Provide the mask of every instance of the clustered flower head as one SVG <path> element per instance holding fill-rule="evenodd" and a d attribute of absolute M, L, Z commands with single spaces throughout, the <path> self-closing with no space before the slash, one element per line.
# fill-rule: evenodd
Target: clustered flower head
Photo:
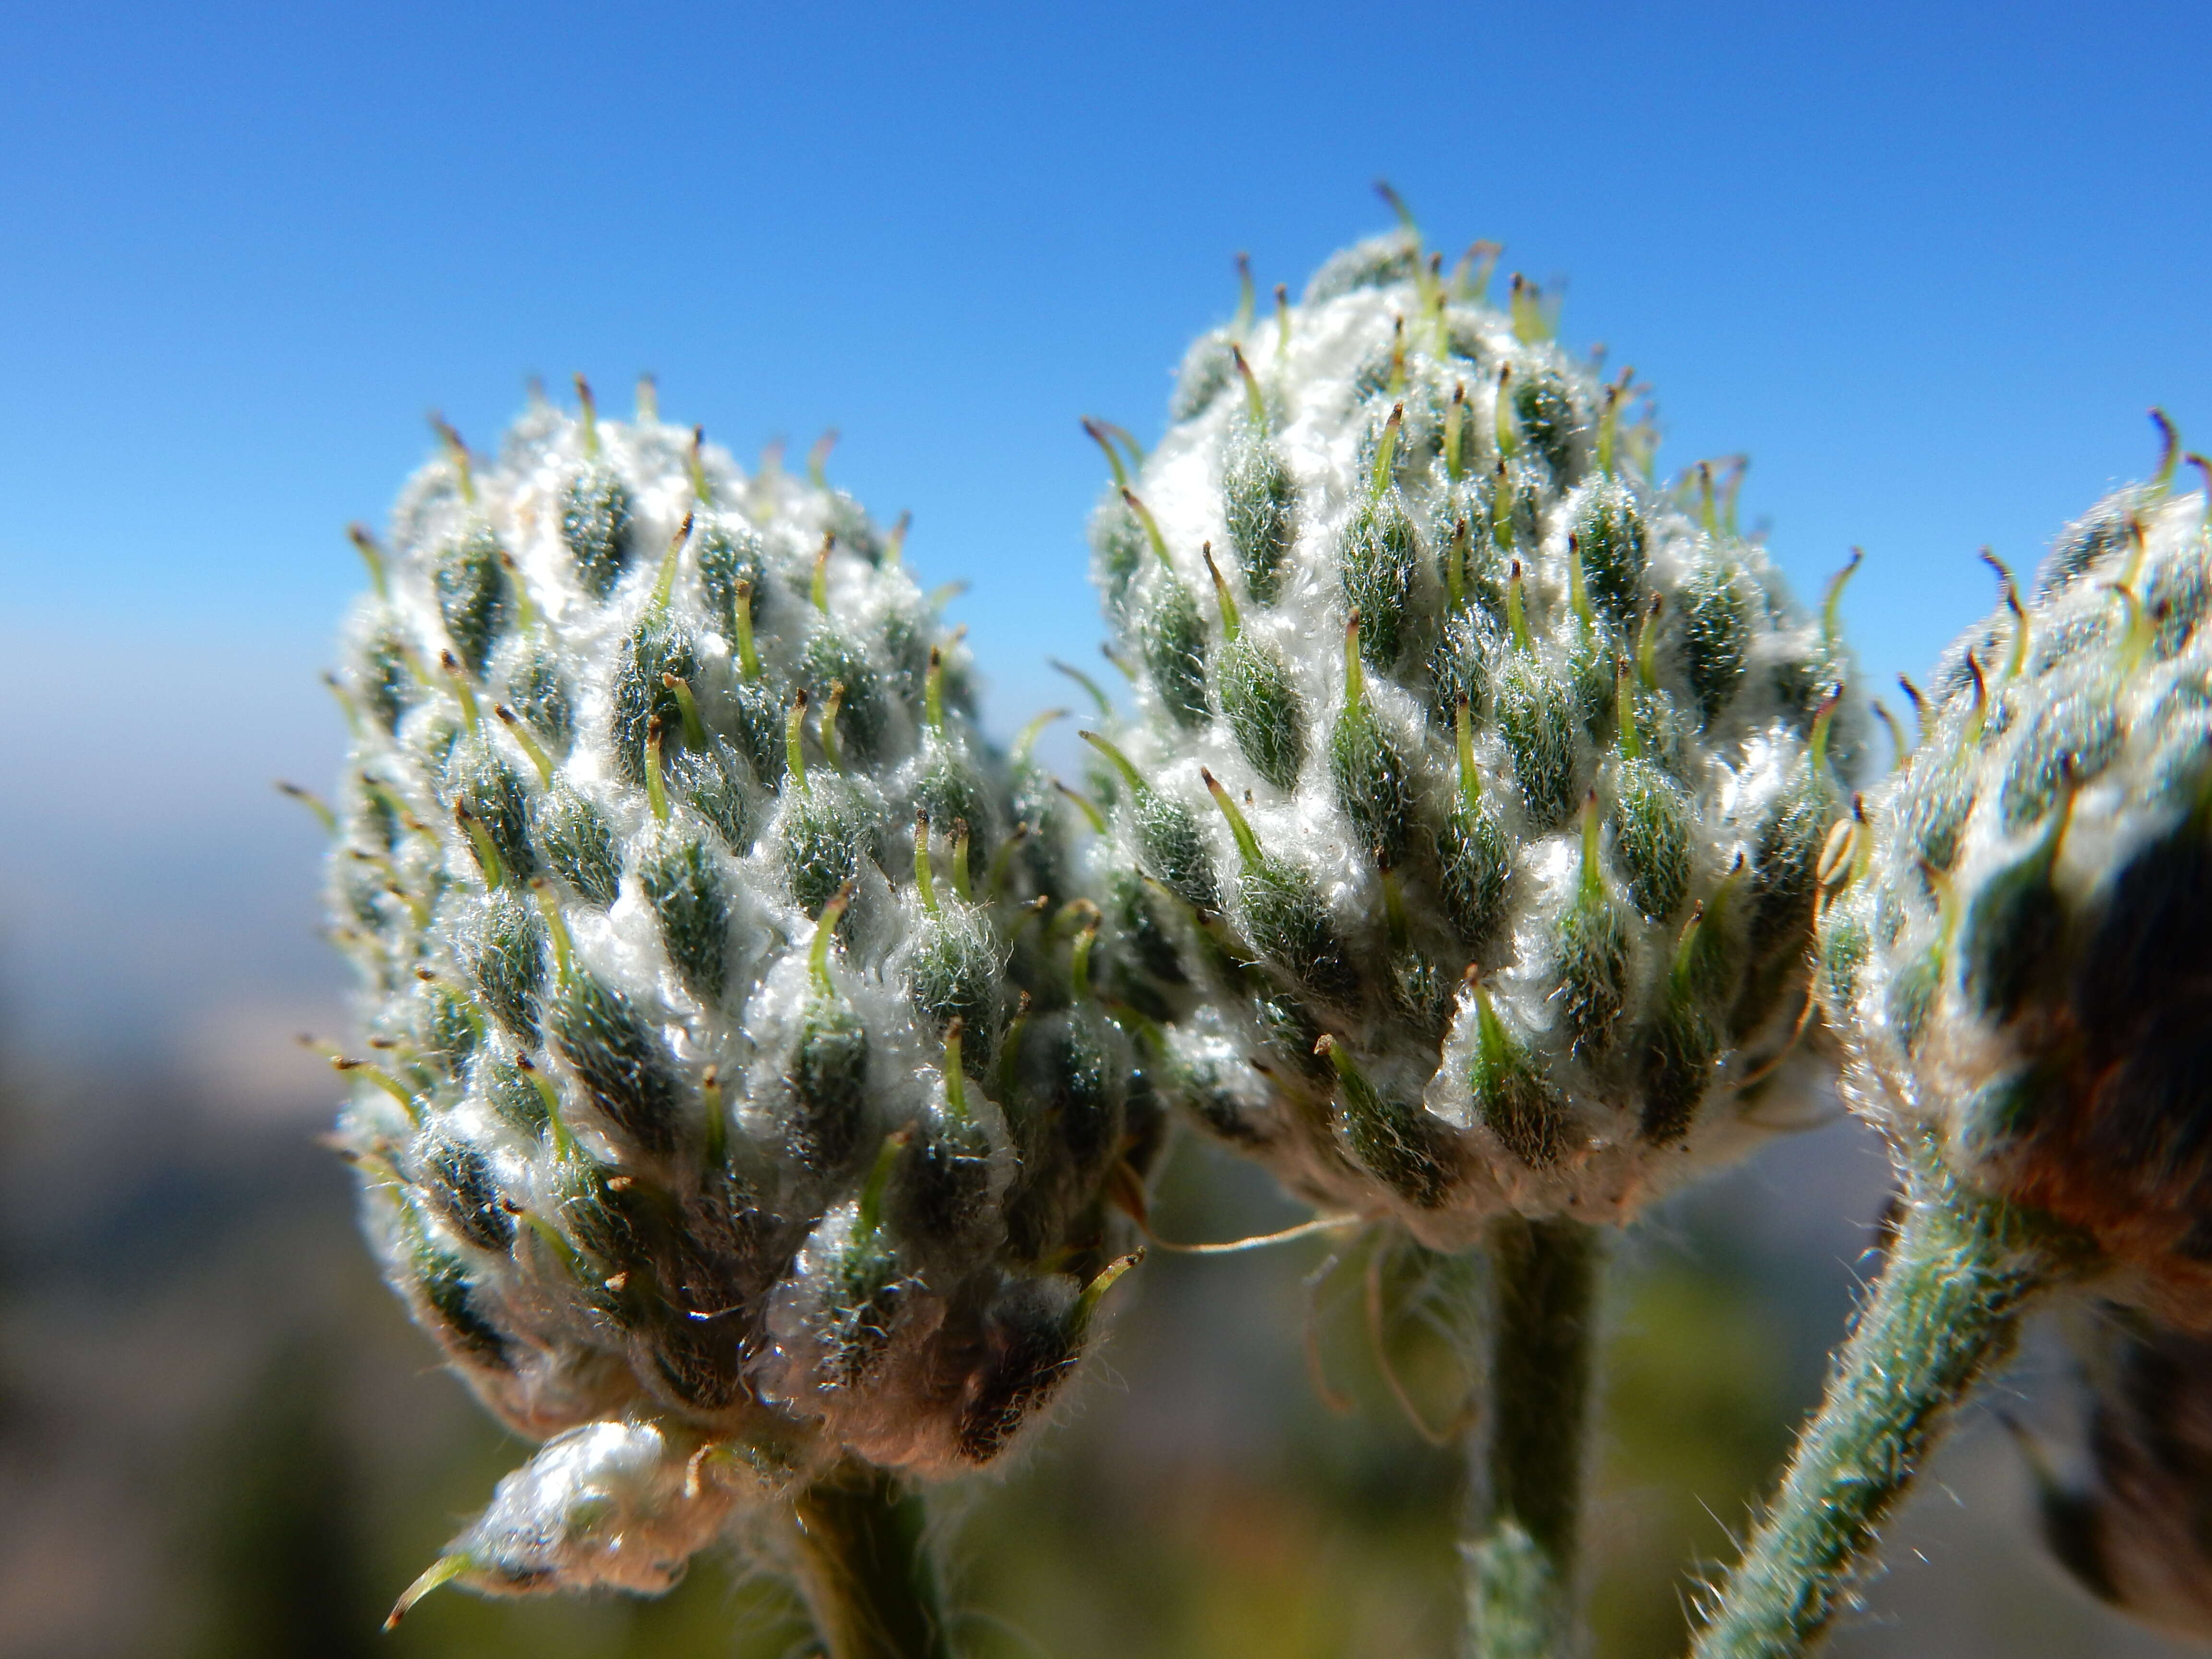
<path fill-rule="evenodd" d="M 1191 349 L 1172 403 L 1173 427 L 1148 456 L 1117 429 L 1093 424 L 1115 475 L 1091 522 L 1094 567 L 1139 713 L 1127 726 L 1097 733 L 1092 787 L 1112 830 L 1097 866 L 1113 993 L 1159 1025 L 1167 1067 L 1203 1122 L 1324 1209 L 1395 1218 L 1433 1247 L 1462 1248 L 1504 1212 L 1607 1220 L 1754 1144 L 1777 1121 L 1759 1105 L 1803 1030 L 1817 860 L 1831 826 L 1845 811 L 1861 729 L 1832 617 L 1802 614 L 1704 468 L 1676 498 L 1649 483 L 1649 431 L 1626 420 L 1631 376 L 1609 384 L 1554 343 L 1544 300 L 1516 277 L 1507 309 L 1485 304 L 1488 258 L 1447 275 L 1409 228 L 1340 252 L 1271 320 L 1243 312 Z"/>
<path fill-rule="evenodd" d="M 2000 608 L 1954 643 L 1926 691 L 1917 746 L 1828 848 L 1819 981 L 1830 1016 L 1847 1035 L 1854 1103 L 1908 1140 L 1927 1139 L 1972 1188 L 2052 1217 L 2087 1236 L 2118 1279 L 2105 1288 L 2190 1326 L 2212 1323 L 2212 565 L 2205 495 L 2172 489 L 2178 449 L 2170 434 L 2166 465 L 2154 482 L 2114 493 L 2062 536 L 2030 593 L 2006 580 Z"/>
<path fill-rule="evenodd" d="M 927 1476 L 990 1462 L 1053 1396 L 1080 1355 L 1097 1297 L 1127 1258 L 1129 1205 L 1159 1144 L 1162 1114 L 1086 979 L 1096 911 L 1066 897 L 1064 805 L 1024 755 L 1008 761 L 975 732 L 968 657 L 901 565 L 899 544 L 845 495 L 771 465 L 753 477 L 642 403 L 635 422 L 599 421 L 586 391 L 579 416 L 537 403 L 489 462 L 453 438 L 403 494 L 388 554 L 362 534 L 375 582 L 350 621 L 340 688 L 355 720 L 330 875 L 335 932 L 359 968 L 366 1045 L 341 1126 L 386 1276 L 480 1395 L 513 1428 L 549 1443 L 433 1571 L 489 1589 L 666 1585 L 736 1504 L 786 1491 L 843 1459 Z"/>

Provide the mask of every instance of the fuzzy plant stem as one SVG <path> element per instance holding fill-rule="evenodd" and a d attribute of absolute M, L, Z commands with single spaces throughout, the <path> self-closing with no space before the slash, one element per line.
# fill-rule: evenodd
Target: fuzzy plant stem
<path fill-rule="evenodd" d="M 937 1576 L 924 1541 L 925 1515 L 921 1500 L 884 1472 L 848 1465 L 817 1480 L 796 1500 L 793 1519 L 799 1586 L 828 1659 L 955 1659 Z"/>
<path fill-rule="evenodd" d="M 1570 1220 L 1528 1221 L 1516 1217 L 1500 1221 L 1490 1231 L 1492 1340 L 1487 1411 L 1471 1453 L 1477 1476 L 1464 1554 L 1470 1659 L 1548 1659 L 1571 1651 L 1578 1638 L 1578 1548 L 1587 1446 L 1594 1397 L 1594 1364 L 1603 1240 L 1596 1229 Z"/>
<path fill-rule="evenodd" d="M 1692 1659 L 1783 1659 L 1808 1651 L 1852 1601 L 1856 1582 L 1873 1564 L 1881 1527 L 1900 1504 L 1961 1401 L 2012 1352 L 2026 1305 L 2063 1272 L 2069 1253 L 2051 1226 L 2015 1206 L 1965 1190 L 1929 1156 L 1908 1158 L 1902 1214 L 1883 1270 L 1834 1366 L 1819 1413 L 1802 1431 L 1778 1495 L 1723 1587 Z"/>

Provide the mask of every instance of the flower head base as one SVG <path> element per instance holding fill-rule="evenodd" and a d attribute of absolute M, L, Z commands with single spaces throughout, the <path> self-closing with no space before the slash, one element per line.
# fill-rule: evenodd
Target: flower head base
<path fill-rule="evenodd" d="M 537 405 L 487 465 L 454 439 L 402 496 L 391 556 L 362 536 L 375 583 L 351 620 L 343 692 L 356 727 L 330 871 L 335 933 L 361 969 L 366 1046 L 340 1129 L 362 1177 L 368 1223 L 392 1283 L 489 1405 L 520 1432 L 559 1437 L 456 1547 L 466 1581 L 513 1589 L 665 1583 L 731 1501 L 683 1477 L 684 1459 L 744 1467 L 756 1492 L 794 1485 L 841 1458 L 929 1475 L 995 1458 L 1064 1381 L 1130 1237 L 1109 1195 L 1142 1180 L 1162 1127 L 1119 1032 L 1086 994 L 1087 905 L 1066 905 L 1060 800 L 983 742 L 973 726 L 969 663 L 866 515 L 845 495 L 773 468 L 749 479 L 690 430 L 599 421 L 586 397 L 580 419 Z M 524 1547 L 525 1512 L 568 1517 Z"/>
<path fill-rule="evenodd" d="M 1628 379 L 1609 386 L 1553 343 L 1543 301 L 1517 278 L 1510 310 L 1490 307 L 1467 269 L 1448 276 L 1407 230 L 1338 254 L 1297 306 L 1207 335 L 1187 359 L 1170 433 L 1150 455 L 1093 422 L 1117 476 L 1092 521 L 1095 563 L 1139 718 L 1099 744 L 1114 844 L 1101 858 L 1115 993 L 1167 1022 L 1161 1041 L 1199 1117 L 1325 1207 L 1397 1215 L 1427 1243 L 1456 1248 L 1503 1211 L 1611 1218 L 1759 1139 L 1748 1107 L 1800 1031 L 1818 849 L 1846 804 L 1860 724 L 1831 623 L 1798 612 L 1759 548 L 1735 534 L 1707 470 L 1686 510 L 1642 477 L 1648 434 L 1625 422 Z"/>
<path fill-rule="evenodd" d="M 1954 644 L 1929 690 L 1919 744 L 1831 850 L 1821 939 L 1821 993 L 1848 1037 L 1854 1103 L 1887 1125 L 1938 1138 L 1944 1155 L 1972 1185 L 2077 1227 L 2138 1279 L 2134 1291 L 2187 1324 L 2212 1323 L 2212 1278 L 2204 1218 L 2212 1206 L 2212 1096 L 2205 1084 L 2212 982 L 2212 633 L 2203 626 L 2212 587 L 2204 495 L 2172 493 L 2171 467 L 2153 484 L 2118 492 L 2062 537 L 2031 595 L 2006 580 L 2001 608 Z"/>
<path fill-rule="evenodd" d="M 665 1592 L 683 1577 L 691 1556 L 712 1543 L 731 1516 L 735 1491 L 725 1470 L 729 1458 L 714 1459 L 702 1444 L 665 1425 L 628 1420 L 595 1422 L 557 1435 L 519 1470 L 500 1480 L 491 1504 L 405 1594 L 388 1622 L 395 1624 L 420 1596 L 450 1581 L 491 1595 L 527 1594 L 552 1586 L 596 1585 L 643 1594 Z"/>

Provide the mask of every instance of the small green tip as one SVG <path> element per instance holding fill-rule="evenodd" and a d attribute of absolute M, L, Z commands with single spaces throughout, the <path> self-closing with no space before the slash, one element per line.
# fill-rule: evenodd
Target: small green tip
<path fill-rule="evenodd" d="M 965 818 L 956 818 L 951 830 L 950 873 L 954 891 L 962 901 L 972 902 L 974 896 L 970 886 L 970 830 Z"/>
<path fill-rule="evenodd" d="M 1112 704 L 1095 679 L 1079 669 L 1056 658 L 1048 659 L 1048 664 L 1052 669 L 1073 681 L 1085 691 L 1091 699 L 1100 718 L 1111 718 Z"/>
<path fill-rule="evenodd" d="M 556 767 L 550 756 L 532 736 L 515 711 L 503 702 L 494 706 L 494 714 L 523 752 L 538 775 L 542 787 L 550 787 Z"/>
<path fill-rule="evenodd" d="M 940 737 L 944 734 L 945 722 L 943 691 L 943 653 L 941 646 L 933 644 L 930 648 L 925 676 L 925 718 L 930 732 Z"/>
<path fill-rule="evenodd" d="M 761 678 L 762 665 L 756 646 L 751 613 L 753 586 L 750 579 L 740 579 L 733 587 L 734 615 L 739 668 L 742 678 L 748 684 L 757 683 Z"/>
<path fill-rule="evenodd" d="M 1258 867 L 1264 858 L 1256 836 L 1225 788 L 1208 769 L 1200 768 L 1201 779 L 1229 824 L 1247 868 Z"/>
<path fill-rule="evenodd" d="M 1094 834 L 1103 834 L 1107 828 L 1106 818 L 1095 803 L 1062 781 L 1054 780 L 1054 787 L 1060 795 L 1079 809 Z"/>
<path fill-rule="evenodd" d="M 663 556 L 650 603 L 650 614 L 656 617 L 665 614 L 672 599 L 681 550 L 692 535 L 694 515 L 687 512 Z"/>
<path fill-rule="evenodd" d="M 447 451 L 448 461 L 455 475 L 458 489 L 464 501 L 471 506 L 476 504 L 477 498 L 473 479 L 472 463 L 470 453 L 457 430 L 434 411 L 429 417 L 431 426 Z"/>
<path fill-rule="evenodd" d="M 1084 417 L 1081 422 L 1083 431 L 1101 448 L 1108 460 L 1117 490 L 1127 490 L 1129 482 L 1127 471 L 1103 423 L 1091 417 Z"/>
<path fill-rule="evenodd" d="M 1597 900 L 1603 896 L 1603 876 L 1601 841 L 1602 830 L 1597 793 L 1594 788 L 1586 795 L 1580 816 L 1581 863 L 1579 882 L 1581 894 L 1585 900 Z"/>
<path fill-rule="evenodd" d="M 1823 644 L 1832 647 L 1838 640 L 1839 606 L 1844 588 L 1864 559 L 1863 550 L 1854 545 L 1845 565 L 1830 580 L 1826 591 L 1820 613 Z M 1999 564 L 1998 568 L 2009 592 L 2011 586 L 2010 574 Z M 1985 548 L 1984 556 L 1995 564 L 1994 557 Z"/>
<path fill-rule="evenodd" d="M 1525 653 L 1534 649 L 1533 638 L 1527 621 L 1523 569 L 1517 558 L 1511 564 L 1509 574 L 1507 600 L 1509 631 L 1516 647 Z"/>
<path fill-rule="evenodd" d="M 838 721 L 846 688 L 842 680 L 831 682 L 817 728 L 817 742 L 825 760 L 834 772 L 843 775 L 844 764 Z"/>
<path fill-rule="evenodd" d="M 299 802 L 312 812 L 326 835 L 335 835 L 338 826 L 336 813 L 331 806 L 313 791 L 286 781 L 278 780 L 274 786 L 280 793 Z"/>
<path fill-rule="evenodd" d="M 432 1564 L 402 1594 L 385 1620 L 382 1627 L 386 1632 L 395 1629 L 416 1604 L 434 1590 L 459 1577 L 471 1565 L 466 1557 L 445 1555 Z"/>
<path fill-rule="evenodd" d="M 1123 751 L 1116 745 L 1099 733 L 1088 730 L 1080 730 L 1077 735 L 1106 757 L 1134 791 L 1148 793 L 1149 786 Z"/>
<path fill-rule="evenodd" d="M 1633 369 L 1625 369 L 1618 380 L 1605 387 L 1596 447 L 1595 468 L 1603 476 L 1612 476 L 1615 470 L 1615 456 L 1618 442 L 1620 412 L 1632 380 Z"/>
<path fill-rule="evenodd" d="M 1408 204 L 1398 191 L 1386 179 L 1378 179 L 1375 185 L 1376 191 L 1397 217 L 1401 226 L 1407 234 L 1418 239 L 1419 235 L 1418 222 Z"/>
<path fill-rule="evenodd" d="M 927 811 L 924 810 L 916 813 L 914 842 L 914 867 L 918 895 L 925 912 L 933 915 L 939 912 L 939 907 L 935 888 L 930 847 L 930 822 Z"/>
<path fill-rule="evenodd" d="M 663 671 L 662 686 L 677 698 L 685 744 L 696 750 L 702 751 L 708 747 L 708 737 L 697 702 L 688 680 L 672 672 Z"/>
<path fill-rule="evenodd" d="M 482 866 L 488 887 L 495 888 L 504 885 L 507 879 L 507 871 L 488 828 L 480 817 L 464 803 L 457 803 L 453 809 L 455 821 L 470 842 Z"/>
<path fill-rule="evenodd" d="M 803 734 L 804 722 L 808 703 L 808 694 L 803 687 L 794 692 L 793 704 L 786 717 L 787 769 L 802 793 L 808 788 L 807 769 L 804 754 Z"/>
<path fill-rule="evenodd" d="M 1635 647 L 1636 666 L 1639 683 L 1646 691 L 1656 691 L 1658 688 L 1656 653 L 1659 621 L 1664 607 L 1664 595 L 1655 592 L 1640 621 Z"/>
<path fill-rule="evenodd" d="M 1121 1278 L 1145 1259 L 1146 1251 L 1140 1248 L 1111 1261 L 1096 1275 L 1079 1295 L 1074 1306 L 1074 1322 L 1078 1332 L 1086 1328 L 1104 1296 Z"/>
<path fill-rule="evenodd" d="M 380 598 L 389 598 L 386 555 L 367 526 L 356 523 L 349 526 L 348 536 L 367 567 L 373 587 Z"/>
<path fill-rule="evenodd" d="M 1492 415 L 1495 441 L 1500 457 L 1510 458 L 1518 452 L 1521 439 L 1512 410 L 1510 394 L 1512 366 L 1510 362 L 1501 365 L 1494 395 Z M 1516 275 L 1515 278 L 1517 309 L 1520 279 Z"/>
<path fill-rule="evenodd" d="M 1834 718 L 1844 697 L 1844 686 L 1839 679 L 1832 684 L 1824 696 L 1815 714 L 1808 746 L 1809 765 L 1816 776 L 1826 764 L 1826 750 Z M 1977 685 L 1980 684 L 1978 674 Z"/>
<path fill-rule="evenodd" d="M 595 399 L 586 377 L 580 373 L 574 376 L 574 385 L 580 402 L 583 452 L 587 459 L 597 459 L 600 452 Z"/>
<path fill-rule="evenodd" d="M 856 891 L 857 882 L 848 878 L 824 905 L 816 925 L 809 951 L 809 975 L 817 994 L 825 997 L 835 995 L 835 988 L 830 974 L 830 953 L 836 932 Z"/>
<path fill-rule="evenodd" d="M 911 1126 L 904 1126 L 887 1134 L 881 1144 L 856 1206 L 857 1233 L 861 1239 L 871 1241 L 880 1230 L 884 1197 L 897 1158 L 913 1137 Z"/>
<path fill-rule="evenodd" d="M 1163 567 L 1173 570 L 1173 562 L 1163 534 L 1152 514 L 1133 491 L 1125 487 L 1121 490 L 1124 501 L 1139 519 L 1152 548 Z"/>
<path fill-rule="evenodd" d="M 1070 975 L 1073 994 L 1078 1003 L 1087 1002 L 1091 998 L 1090 959 L 1100 930 L 1100 920 L 1096 907 L 1088 901 L 1076 901 L 1089 913 L 1087 923 L 1077 934 L 1071 949 Z"/>
<path fill-rule="evenodd" d="M 1914 745 L 1909 741 L 1893 714 L 1880 698 L 1875 698 L 1872 704 L 1873 712 L 1887 731 L 1893 746 L 1893 769 L 1902 767 L 1914 752 Z"/>
<path fill-rule="evenodd" d="M 2154 407 L 2147 412 L 2159 431 L 2161 451 L 2159 465 L 2151 484 L 2154 498 L 2161 498 L 2168 492 L 2180 461 L 2183 448 L 2178 428 L 2162 409 Z"/>
<path fill-rule="evenodd" d="M 1370 488 L 1370 501 L 1379 501 L 1389 484 L 1396 447 L 1403 424 L 1403 403 L 1394 405 L 1378 444 L 1374 471 Z"/>
<path fill-rule="evenodd" d="M 956 1016 L 948 1024 L 945 1036 L 943 1076 L 948 1114 L 955 1122 L 964 1123 L 969 1121 L 969 1114 L 965 1091 L 965 1079 L 963 1052 L 964 1029 L 964 1020 Z"/>
<path fill-rule="evenodd" d="M 646 777 L 650 810 L 656 822 L 665 826 L 670 821 L 670 805 L 665 786 L 663 756 L 664 727 L 661 717 L 656 714 L 647 722 L 646 749 Z"/>
<path fill-rule="evenodd" d="M 560 912 L 560 899 L 553 892 L 553 884 L 544 875 L 531 878 L 531 897 L 538 901 L 538 913 L 545 917 L 546 934 L 553 942 L 553 977 L 566 982 L 575 969 L 575 941 L 568 938 L 568 922 Z"/>
<path fill-rule="evenodd" d="M 1480 796 L 1480 780 L 1474 753 L 1469 699 L 1462 690 L 1455 700 L 1454 730 L 1460 792 L 1463 805 L 1470 813 L 1477 808 Z"/>
<path fill-rule="evenodd" d="M 1247 401 L 1248 416 L 1255 432 L 1265 433 L 1267 424 L 1265 402 L 1255 374 L 1238 344 L 1231 343 L 1231 350 L 1234 367 L 1243 380 Z"/>
<path fill-rule="evenodd" d="M 688 473 L 696 501 L 703 505 L 710 501 L 711 491 L 703 465 L 703 426 L 695 426 L 687 460 Z"/>

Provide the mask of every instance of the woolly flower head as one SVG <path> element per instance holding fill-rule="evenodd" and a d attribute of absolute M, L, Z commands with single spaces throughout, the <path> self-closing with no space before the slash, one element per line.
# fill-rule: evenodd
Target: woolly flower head
<path fill-rule="evenodd" d="M 2062 536 L 2029 595 L 2005 582 L 2004 604 L 1950 647 L 1928 693 L 1918 745 L 1831 848 L 1828 873 L 1838 891 L 1821 922 L 1821 994 L 1848 1042 L 1854 1103 L 1905 1138 L 1930 1137 L 1968 1183 L 2079 1228 L 2138 1280 L 2135 1290 L 2186 1323 L 2212 1324 L 2212 1094 L 2207 1091 L 2208 1033 L 2212 1033 L 2212 632 L 2203 626 L 2212 592 L 2205 494 L 2175 493 L 2172 434 L 2166 465 L 2156 482 L 2113 494 Z"/>
<path fill-rule="evenodd" d="M 927 1475 L 988 1462 L 1060 1386 L 1128 1239 L 1108 1190 L 1129 1194 L 1156 1149 L 1161 1117 L 1085 982 L 1089 906 L 1061 906 L 1061 809 L 1025 759 L 1010 765 L 974 729 L 967 655 L 905 573 L 898 549 L 847 495 L 772 467 L 748 479 L 722 453 L 642 410 L 631 424 L 599 422 L 587 397 L 578 418 L 537 404 L 489 464 L 449 441 L 403 494 L 389 556 L 363 535 L 376 583 L 353 615 L 341 689 L 356 716 L 329 877 L 335 933 L 359 966 L 366 1049 L 341 1126 L 386 1275 L 457 1369 L 509 1425 L 553 1443 L 455 1548 L 469 1583 L 509 1589 L 665 1581 L 721 1512 L 698 1482 L 764 1497 L 847 1458 Z M 508 1528 L 565 1505 L 605 1468 L 613 1484 L 578 1545 Z"/>
<path fill-rule="evenodd" d="M 1629 378 L 1611 386 L 1554 343 L 1542 299 L 1516 278 L 1507 310 L 1482 301 L 1487 276 L 1445 275 L 1409 229 L 1340 252 L 1272 320 L 1239 319 L 1199 341 L 1185 363 L 1169 433 L 1151 453 L 1100 428 L 1117 477 L 1092 520 L 1094 563 L 1138 717 L 1097 743 L 1112 835 L 1099 875 L 1116 926 L 1117 993 L 1164 1024 L 1163 1043 L 1200 1119 L 1320 1206 L 1399 1218 L 1427 1243 L 1455 1249 L 1504 1211 L 1610 1219 L 1759 1139 L 1753 1112 L 1801 1027 L 1817 851 L 1844 805 L 1859 729 L 1832 625 L 1800 612 L 1759 547 L 1735 533 L 1706 469 L 1680 504 L 1647 483 L 1649 432 L 1623 421 Z"/>

